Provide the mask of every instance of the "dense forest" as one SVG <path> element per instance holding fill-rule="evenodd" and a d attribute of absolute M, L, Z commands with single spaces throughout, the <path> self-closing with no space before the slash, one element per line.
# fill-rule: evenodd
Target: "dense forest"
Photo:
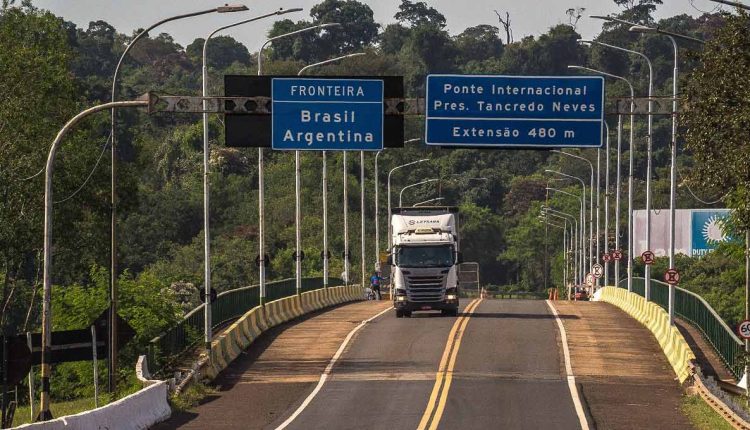
<path fill-rule="evenodd" d="M 35 331 L 39 329 L 44 170 L 49 145 L 61 126 L 80 110 L 110 100 L 113 70 L 132 35 L 123 34 L 103 20 L 81 28 L 26 1 L 21 4 L 5 1 L 0 14 L 0 279 L 4 291 L 3 324 L 8 332 Z M 344 26 L 279 40 L 264 52 L 264 74 L 292 75 L 308 64 L 349 53 L 364 52 L 368 54 L 316 69 L 322 75 L 402 75 L 409 96 L 424 96 L 425 75 L 435 73 L 534 75 L 569 75 L 568 65 L 583 65 L 631 78 L 637 95 L 647 95 L 648 75 L 644 61 L 625 53 L 578 44 L 580 37 L 561 4 L 561 23 L 541 34 L 514 40 L 488 9 L 488 22 L 450 35 L 445 15 L 424 3 L 402 0 L 394 23 L 384 26 L 374 22 L 372 9 L 357 0 L 324 0 L 310 10 L 308 19 L 275 21 L 268 38 L 319 23 L 342 22 Z M 198 303 L 203 271 L 202 128 L 199 115 L 149 115 L 142 111 L 121 109 L 118 114 L 120 271 L 122 316 L 135 327 L 141 345 Z M 588 178 L 588 166 L 547 151 L 455 150 L 429 148 L 419 142 L 384 151 L 379 158 L 380 218 L 381 243 L 385 241 L 386 174 L 398 164 L 426 157 L 431 160 L 393 174 L 394 189 L 429 178 L 440 178 L 440 186 L 417 187 L 405 193 L 406 205 L 442 196 L 442 203 L 461 206 L 464 258 L 480 264 L 482 282 L 526 291 L 544 288 L 545 229 L 536 217 L 546 200 L 575 213 L 577 203 L 558 195 L 547 195 L 545 168 Z M 54 167 L 54 328 L 82 328 L 107 307 L 110 226 L 109 115 L 101 113 L 79 124 L 61 147 Z M 218 292 L 257 283 L 258 195 L 257 149 L 225 147 L 222 117 L 210 116 L 212 282 Z M 133 99 L 150 90 L 165 94 L 200 95 L 202 38 L 182 47 L 166 32 L 141 39 L 127 55 L 120 73 L 119 99 Z M 292 154 L 267 150 L 266 155 L 266 241 L 271 260 L 269 280 L 294 277 L 294 164 Z M 732 322 L 741 317 L 744 273 L 740 243 L 729 243 L 704 259 L 678 258 L 677 265 L 683 272 L 684 286 L 702 293 Z M 729 20 L 747 31 L 747 16 L 728 13 L 676 16 L 655 22 L 652 16 L 662 0 L 614 0 L 621 8 L 619 17 L 707 40 L 720 37 Z M 303 276 L 322 276 L 321 155 L 306 153 L 302 155 Z M 743 206 L 742 195 L 727 194 L 728 188 L 744 189 L 735 182 L 710 182 L 696 168 L 695 146 L 680 146 L 678 208 Z M 654 61 L 655 95 L 672 95 L 673 50 L 669 39 L 632 34 L 625 25 L 605 22 L 597 40 L 644 52 Z M 231 30 L 208 42 L 209 94 L 222 95 L 224 74 L 257 74 L 258 55 L 231 37 Z M 352 273 L 359 274 L 360 213 L 371 220 L 374 213 L 374 154 L 367 154 L 365 184 L 359 184 L 359 156 L 350 156 L 348 171 Z M 341 154 L 329 154 L 329 226 L 333 276 L 342 272 L 343 174 Z M 669 150 L 671 119 L 658 115 L 654 122 L 654 208 L 669 207 Z M 645 207 L 646 119 L 639 116 L 635 122 L 635 208 Z M 702 45 L 684 44 L 681 50 L 681 85 L 698 92 L 701 86 L 689 80 L 700 67 Z M 558 231 L 550 235 L 550 285 L 562 285 L 563 258 Z M 374 221 L 366 222 L 367 270 L 375 260 Z M 405 139 L 423 137 L 423 118 L 407 117 Z M 624 82 L 607 80 L 607 98 L 630 96 Z M 596 150 L 572 151 L 596 163 Z M 366 187 L 366 207 L 360 208 L 360 185 Z M 621 230 L 626 238 L 626 220 L 624 204 Z M 615 118 L 608 118 L 614 143 Z M 576 191 L 574 184 L 561 183 L 556 186 Z M 741 220 L 732 234 L 742 237 Z M 623 161 L 629 156 L 625 139 Z"/>

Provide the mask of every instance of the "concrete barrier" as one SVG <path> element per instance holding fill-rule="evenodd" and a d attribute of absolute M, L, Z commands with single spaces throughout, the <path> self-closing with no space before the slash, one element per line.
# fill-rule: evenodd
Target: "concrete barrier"
<path fill-rule="evenodd" d="M 265 307 L 256 307 L 249 311 L 229 327 L 220 335 L 213 339 L 209 357 L 203 357 L 204 369 L 201 375 L 207 379 L 212 380 L 257 339 L 264 331 L 305 314 L 330 306 L 362 299 L 358 286 L 333 287 L 326 290 L 321 289 L 268 302 Z"/>
<path fill-rule="evenodd" d="M 688 344 L 676 327 L 670 325 L 668 313 L 658 305 L 652 302 L 648 302 L 638 294 L 630 293 L 625 289 L 613 287 L 603 287 L 597 295 L 596 299 L 612 304 L 623 310 L 650 330 L 658 342 L 681 384 L 691 375 L 691 361 L 695 360 L 695 356 Z"/>
<path fill-rule="evenodd" d="M 23 425 L 16 428 L 28 430 L 106 429 L 131 430 L 138 430 L 147 429 L 155 424 L 168 418 L 171 413 L 167 400 L 167 381 L 158 381 L 135 393 L 99 408 L 73 415 L 62 417 L 48 421 Z"/>

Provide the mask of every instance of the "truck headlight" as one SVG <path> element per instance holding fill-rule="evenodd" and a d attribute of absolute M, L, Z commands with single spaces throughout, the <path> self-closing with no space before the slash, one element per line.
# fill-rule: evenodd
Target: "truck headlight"
<path fill-rule="evenodd" d="M 456 300 L 457 298 L 458 297 L 454 294 L 449 294 L 447 295 L 446 296 L 446 300 Z"/>
<path fill-rule="evenodd" d="M 398 295 L 400 296 L 396 296 L 396 301 L 401 302 L 403 302 L 407 300 L 407 298 L 406 296 Z"/>

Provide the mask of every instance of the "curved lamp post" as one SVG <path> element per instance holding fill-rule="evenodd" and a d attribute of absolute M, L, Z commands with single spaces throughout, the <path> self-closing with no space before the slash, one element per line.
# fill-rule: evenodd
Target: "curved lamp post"
<path fill-rule="evenodd" d="M 117 230 L 116 226 L 117 210 L 117 162 L 116 105 L 113 106 L 110 113 L 111 125 L 110 133 L 111 137 L 111 185 L 110 258 L 110 298 L 109 321 L 109 343 L 108 386 L 110 393 L 116 389 L 116 375 L 118 350 L 117 339 L 117 292 L 118 288 Z M 229 13 L 247 11 L 247 7 L 243 5 L 223 5 L 215 8 L 174 16 L 160 20 L 142 31 L 133 38 L 120 56 L 113 75 L 111 93 L 111 103 L 115 103 L 117 96 L 117 83 L 120 69 L 126 56 L 135 44 L 152 30 L 166 23 L 192 17 L 213 13 Z M 42 414 L 50 414 L 48 409 L 40 412 L 40 419 L 49 419 Z"/>
<path fill-rule="evenodd" d="M 402 188 L 399 194 L 399 207 L 403 207 L 402 199 L 404 191 L 410 188 L 411 188 L 429 183 L 436 182 L 437 182 L 441 179 L 434 178 L 433 179 L 429 179 L 424 181 L 419 182 L 408 185 Z"/>
<path fill-rule="evenodd" d="M 391 177 L 393 173 L 397 170 L 420 163 L 425 162 L 430 160 L 427 158 L 411 162 L 400 165 L 395 167 L 389 171 L 387 179 L 387 197 L 388 219 L 388 253 L 392 252 L 391 251 L 392 245 L 392 234 L 391 219 L 392 215 L 391 206 Z"/>
<path fill-rule="evenodd" d="M 375 168 L 374 176 L 375 190 L 374 188 L 375 203 L 374 207 L 375 229 L 375 256 L 376 264 L 379 269 L 379 254 L 380 256 L 379 241 L 379 175 L 378 160 L 383 151 L 378 151 L 375 156 L 374 170 Z M 421 138 L 416 138 L 407 140 L 403 143 L 406 144 L 413 143 L 421 141 Z M 390 223 L 390 218 L 387 222 Z"/>
<path fill-rule="evenodd" d="M 580 283 L 580 247 L 578 221 L 574 215 L 559 211 L 547 206 L 542 206 L 541 211 L 543 214 L 552 216 L 563 219 L 567 222 L 570 222 L 571 228 L 571 235 L 573 255 L 574 257 L 573 265 L 574 277 L 574 283 Z"/>
<path fill-rule="evenodd" d="M 649 106 L 647 140 L 647 159 L 646 182 L 646 249 L 651 251 L 651 218 L 652 196 L 652 171 L 653 125 L 653 87 L 654 75 L 652 62 L 649 57 L 640 52 L 605 43 L 596 41 L 580 39 L 578 42 L 582 44 L 589 44 L 617 50 L 641 57 L 646 62 L 649 72 L 649 81 L 648 88 Z M 650 302 L 651 298 L 650 280 L 651 278 L 651 265 L 645 265 L 645 299 Z"/>
<path fill-rule="evenodd" d="M 295 207 L 296 253 L 296 273 L 297 295 L 301 294 L 301 235 L 300 220 L 301 216 L 300 203 L 301 196 L 300 179 L 301 174 L 300 169 L 300 153 L 297 149 L 295 153 Z M 349 282 L 348 218 L 348 214 L 346 178 L 346 160 L 347 152 L 343 151 L 344 180 L 345 184 L 344 191 L 344 212 L 345 246 L 344 259 L 345 275 L 347 283 Z M 297 75 L 301 76 L 308 70 L 312 68 L 337 62 L 346 59 L 363 55 L 365 53 L 354 53 L 332 58 L 305 66 L 299 70 Z M 361 151 L 361 197 L 362 201 L 361 208 L 362 213 L 364 213 L 364 151 Z M 327 248 L 327 209 L 326 207 L 324 219 L 325 232 L 324 257 L 324 272 L 328 273 L 327 266 L 328 261 Z M 364 218 L 362 215 L 362 258 L 364 258 Z M 326 162 L 326 152 L 323 150 L 324 163 L 323 170 L 325 177 L 327 169 Z M 362 285 L 364 285 L 364 263 L 362 260 Z M 327 189 L 324 195 L 324 202 L 327 197 Z M 327 185 L 327 176 L 323 180 Z"/>
<path fill-rule="evenodd" d="M 259 284 L 260 304 L 264 306 L 266 299 L 266 272 L 265 267 L 266 263 L 265 252 L 265 213 L 264 182 L 264 148 L 258 148 L 258 165 L 259 215 L 259 254 L 258 258 L 259 266 Z M 328 266 L 329 260 L 328 256 L 327 235 L 327 180 L 325 163 L 326 159 L 325 150 L 323 153 L 323 206 L 324 228 L 324 252 L 323 256 L 324 266 L 324 286 L 328 286 Z M 258 58 L 258 76 L 263 76 L 263 57 L 264 49 L 272 42 L 280 39 L 306 32 L 324 28 L 342 26 L 338 23 L 327 23 L 325 24 L 315 25 L 291 32 L 283 34 L 267 39 L 262 45 L 259 51 Z"/>
<path fill-rule="evenodd" d="M 587 241 L 586 236 L 586 225 L 585 221 L 586 217 L 586 209 L 585 202 L 586 191 L 585 182 L 581 178 L 558 171 L 549 169 L 545 169 L 545 172 L 558 175 L 569 179 L 576 180 L 582 185 L 582 198 L 583 196 L 581 214 L 581 234 L 580 238 L 581 242 L 582 258 L 582 272 L 588 266 L 590 271 L 591 261 L 587 266 L 586 254 L 585 250 L 586 250 L 585 242 Z"/>
<path fill-rule="evenodd" d="M 581 70 L 624 81 L 628 85 L 631 95 L 630 114 L 629 148 L 628 201 L 628 250 L 627 254 L 628 262 L 628 291 L 632 292 L 632 266 L 633 258 L 632 254 L 634 249 L 633 242 L 633 197 L 634 199 L 633 184 L 634 154 L 635 150 L 634 145 L 634 88 L 631 82 L 627 79 L 623 77 L 587 67 L 569 65 L 567 68 Z M 620 135 L 618 130 L 617 178 L 616 205 L 616 226 L 615 246 L 618 251 L 620 249 L 619 243 L 620 189 L 621 185 L 620 172 L 620 162 L 621 154 Z M 619 285 L 619 260 L 615 260 L 615 285 Z"/>
<path fill-rule="evenodd" d="M 41 351 L 41 375 L 40 410 L 37 421 L 45 421 L 51 419 L 49 389 L 50 391 L 52 331 L 51 300 L 52 280 L 52 231 L 53 201 L 52 196 L 53 192 L 52 183 L 56 153 L 66 135 L 76 124 L 89 115 L 100 111 L 117 108 L 148 107 L 149 100 L 143 100 L 111 102 L 92 107 L 81 112 L 66 123 L 57 135 L 51 146 L 46 163 L 45 176 L 44 210 L 43 275 L 42 320 Z M 111 375 L 112 379 L 114 384 L 114 375 Z"/>
<path fill-rule="evenodd" d="M 594 215 L 594 170 L 593 163 L 586 158 L 573 154 L 558 150 L 552 150 L 552 152 L 567 156 L 586 162 L 590 168 L 590 202 L 588 214 L 589 214 L 589 271 L 592 271 L 593 262 L 598 262 L 599 256 L 597 255 L 595 261 L 593 251 L 594 233 L 593 221 Z M 596 235 L 596 241 L 598 245 L 599 232 L 597 230 Z M 597 204 L 596 212 L 598 217 L 599 208 Z"/>
<path fill-rule="evenodd" d="M 572 197 L 576 198 L 579 200 L 581 207 L 581 235 L 580 239 L 581 245 L 580 251 L 581 255 L 581 270 L 579 273 L 581 282 L 583 281 L 586 264 L 585 263 L 585 247 L 584 243 L 585 231 L 584 222 L 585 214 L 584 216 L 585 193 L 583 197 L 555 188 L 547 187 L 546 190 L 556 192 Z"/>
<path fill-rule="evenodd" d="M 244 20 L 217 28 L 205 38 L 202 51 L 202 91 L 204 112 L 202 116 L 203 128 L 203 192 L 204 240 L 204 289 L 205 293 L 204 314 L 204 342 L 206 350 L 210 351 L 212 338 L 211 291 L 210 241 L 209 202 L 210 197 L 209 164 L 210 152 L 208 114 L 208 101 L 204 98 L 208 97 L 208 77 L 207 54 L 208 43 L 214 35 L 224 30 L 270 17 L 301 11 L 301 7 L 293 9 L 282 10 Z"/>

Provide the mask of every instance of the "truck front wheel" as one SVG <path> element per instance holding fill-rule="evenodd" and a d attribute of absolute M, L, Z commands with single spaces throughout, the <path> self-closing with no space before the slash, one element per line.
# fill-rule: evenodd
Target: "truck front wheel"
<path fill-rule="evenodd" d="M 398 318 L 402 318 L 404 315 L 403 311 L 400 310 L 396 310 L 395 313 L 396 313 L 396 317 Z"/>

